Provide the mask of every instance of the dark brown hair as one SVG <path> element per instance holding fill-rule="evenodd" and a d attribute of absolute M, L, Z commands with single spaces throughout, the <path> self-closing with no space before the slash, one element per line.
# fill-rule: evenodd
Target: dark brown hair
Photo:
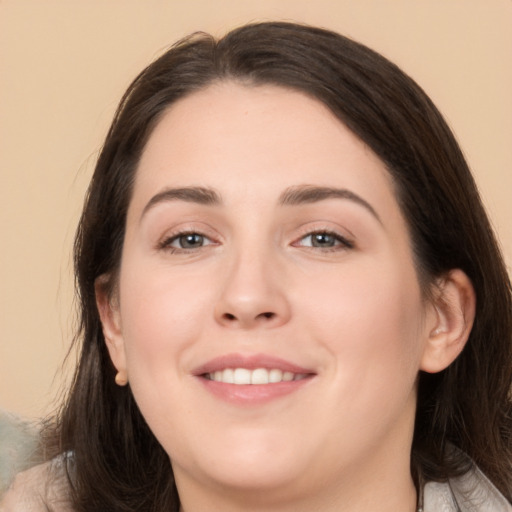
<path fill-rule="evenodd" d="M 416 480 L 444 480 L 467 470 L 467 458 L 446 448 L 452 444 L 468 455 L 510 500 L 512 484 L 510 399 L 512 356 L 512 311 L 510 283 L 500 252 L 466 162 L 446 122 L 420 87 L 396 66 L 365 46 L 332 32 L 306 26 L 277 22 L 248 25 L 234 30 L 218 41 L 206 34 L 195 34 L 178 43 L 145 69 L 129 87 L 120 104 L 103 147 L 88 192 L 75 241 L 76 285 L 82 312 L 77 340 L 81 343 L 81 354 L 73 384 L 57 425 L 60 450 L 72 452 L 70 474 L 77 511 L 151 511 L 178 510 L 179 503 L 169 459 L 141 416 L 129 388 L 118 388 L 114 382 L 115 371 L 107 352 L 95 300 L 95 279 L 104 274 L 111 277 L 107 285 L 113 288 L 120 263 L 127 211 L 137 165 L 149 135 L 169 105 L 213 83 L 227 79 L 251 86 L 273 84 L 299 90 L 323 103 L 382 159 L 394 180 L 398 200 L 410 230 L 419 277 L 425 289 L 450 269 L 461 268 L 471 279 L 477 295 L 476 319 L 467 346 L 455 363 L 441 373 L 419 376 L 418 406 L 410 468 Z"/>

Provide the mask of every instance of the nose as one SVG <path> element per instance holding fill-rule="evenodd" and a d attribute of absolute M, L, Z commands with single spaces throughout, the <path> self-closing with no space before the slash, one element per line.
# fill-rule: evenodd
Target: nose
<path fill-rule="evenodd" d="M 285 272 L 279 268 L 277 262 L 269 255 L 257 255 L 253 254 L 240 255 L 233 262 L 229 263 L 229 267 L 223 276 L 220 295 L 215 308 L 215 320 L 225 327 L 246 329 L 261 328 L 274 328 L 283 325 L 289 321 L 291 310 L 287 295 Z"/>

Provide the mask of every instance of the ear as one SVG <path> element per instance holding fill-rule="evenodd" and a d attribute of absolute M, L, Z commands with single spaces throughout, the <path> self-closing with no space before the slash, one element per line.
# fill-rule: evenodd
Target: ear
<path fill-rule="evenodd" d="M 117 370 L 126 374 L 126 357 L 121 325 L 121 318 L 119 308 L 119 302 L 109 285 L 110 277 L 106 275 L 101 275 L 95 281 L 95 290 L 96 302 L 99 313 L 106 345 L 113 363 Z"/>
<path fill-rule="evenodd" d="M 421 361 L 420 369 L 429 373 L 437 373 L 448 367 L 461 353 L 469 337 L 475 316 L 476 298 L 472 283 L 465 273 L 458 268 L 447 273 L 437 284 L 434 297 L 432 301 L 433 313 L 427 322 L 428 335 Z"/>

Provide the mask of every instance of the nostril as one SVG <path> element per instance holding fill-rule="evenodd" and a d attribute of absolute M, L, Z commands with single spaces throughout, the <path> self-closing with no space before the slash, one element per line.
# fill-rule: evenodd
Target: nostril
<path fill-rule="evenodd" d="M 223 320 L 230 323 L 235 323 L 240 320 L 243 324 L 246 321 L 252 321 L 249 319 L 250 314 L 246 319 L 245 315 L 237 316 L 231 313 L 226 312 L 222 316 Z M 260 320 L 270 320 L 276 318 L 276 313 L 272 312 L 262 312 L 264 313 L 257 314 L 256 317 L 250 317 L 252 319 L 257 321 Z"/>

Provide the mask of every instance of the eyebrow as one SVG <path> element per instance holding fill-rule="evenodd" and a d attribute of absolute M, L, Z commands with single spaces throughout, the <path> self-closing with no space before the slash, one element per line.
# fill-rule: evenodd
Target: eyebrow
<path fill-rule="evenodd" d="M 280 195 L 278 203 L 284 206 L 294 206 L 314 203 L 329 199 L 340 199 L 352 201 L 366 209 L 382 224 L 380 217 L 371 204 L 361 197 L 348 189 L 311 185 L 301 185 L 288 188 Z M 160 203 L 177 200 L 210 206 L 217 206 L 222 204 L 222 199 L 220 194 L 212 188 L 195 186 L 189 186 L 177 188 L 167 188 L 153 196 L 145 206 L 141 215 L 141 218 L 151 209 Z"/>
<path fill-rule="evenodd" d="M 365 208 L 382 224 L 381 218 L 371 204 L 355 193 L 347 189 L 310 185 L 300 185 L 302 186 L 291 187 L 285 190 L 280 197 L 278 202 L 282 205 L 297 205 L 314 203 L 333 198 L 352 201 Z"/>
<path fill-rule="evenodd" d="M 220 194 L 213 189 L 204 187 L 192 186 L 191 187 L 167 188 L 153 196 L 146 205 L 141 215 L 141 218 L 152 208 L 158 204 L 163 202 L 167 202 L 176 200 L 211 206 L 220 205 L 222 201 Z"/>

